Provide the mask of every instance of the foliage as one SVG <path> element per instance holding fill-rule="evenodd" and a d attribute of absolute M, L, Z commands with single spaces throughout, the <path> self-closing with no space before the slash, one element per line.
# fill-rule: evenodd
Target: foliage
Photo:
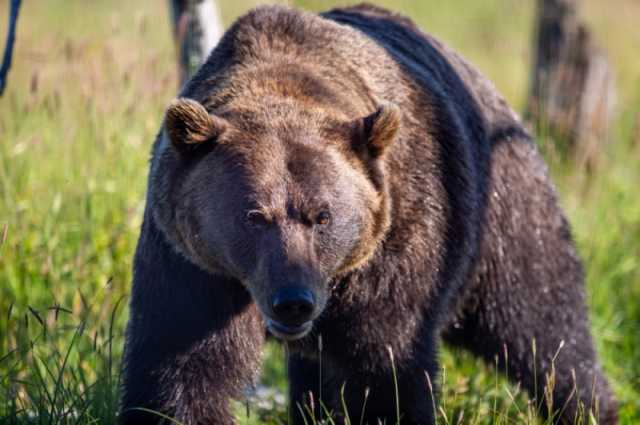
<path fill-rule="evenodd" d="M 50 0 L 23 4 L 11 81 L 0 103 L 0 419 L 1 423 L 114 423 L 117 405 L 120 359 L 124 337 L 132 255 L 140 227 L 150 145 L 159 126 L 164 108 L 177 91 L 177 72 L 166 7 L 152 0 L 92 2 L 90 7 L 80 0 Z M 638 49 L 640 41 L 634 24 L 640 19 L 640 5 L 634 0 L 618 0 L 614 8 L 596 0 L 587 0 L 586 15 L 608 51 L 617 70 L 620 114 L 613 126 L 612 143 L 604 148 L 596 167 L 588 170 L 558 155 L 544 134 L 538 138 L 574 227 L 575 236 L 586 266 L 593 329 L 606 371 L 621 402 L 621 423 L 640 422 L 640 247 L 640 166 L 640 90 Z M 423 27 L 449 43 L 482 69 L 516 107 L 522 107 L 526 98 L 533 3 L 508 0 L 442 2 L 429 0 L 386 3 L 412 16 Z M 500 424 L 505 423 L 536 423 L 534 408 L 522 391 L 505 381 L 504 373 L 465 354 L 443 350 L 442 400 L 437 408 L 440 423 Z M 278 402 L 263 410 L 257 400 L 249 405 L 249 420 L 242 404 L 237 409 L 242 423 L 287 423 L 286 407 Z M 286 384 L 282 349 L 272 344 L 265 357 L 264 384 L 283 392 Z M 253 4 L 248 0 L 221 4 L 227 22 Z M 315 11 L 328 7 L 328 2 L 308 0 L 299 3 Z"/>

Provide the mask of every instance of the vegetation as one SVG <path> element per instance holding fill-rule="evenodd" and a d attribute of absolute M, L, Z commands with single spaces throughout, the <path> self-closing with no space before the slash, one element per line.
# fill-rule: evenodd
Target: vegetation
<path fill-rule="evenodd" d="M 18 28 L 17 42 L 9 86 L 0 101 L 0 423 L 114 423 L 117 408 L 119 369 L 127 311 L 132 256 L 141 221 L 150 145 L 158 129 L 164 108 L 176 93 L 178 77 L 168 16 L 164 3 L 147 0 L 134 2 L 112 1 L 51 0 L 24 3 Z M 640 163 L 640 35 L 635 27 L 640 18 L 640 4 L 633 0 L 585 0 L 585 15 L 615 66 L 618 85 L 618 113 L 609 143 L 605 143 L 595 168 L 587 169 L 558 153 L 544 133 L 538 138 L 573 226 L 578 246 L 586 265 L 593 331 L 604 366 L 620 401 L 622 424 L 640 423 Z M 414 18 L 421 26 L 453 46 L 490 77 L 513 105 L 521 110 L 527 95 L 534 2 L 503 0 L 421 1 L 386 2 Z M 503 372 L 461 353 L 443 350 L 442 399 L 437 407 L 439 423 L 501 424 L 506 423 L 537 423 L 534 406 L 518 387 L 506 383 Z M 286 405 L 277 396 L 273 407 L 263 399 L 250 402 L 248 419 L 243 405 L 238 405 L 238 416 L 243 423 L 287 423 Z M 272 344 L 265 355 L 264 384 L 283 393 L 285 385 L 282 349 Z M 249 0 L 222 3 L 223 15 L 227 23 L 254 4 Z M 330 6 L 329 2 L 306 0 L 297 4 L 316 11 Z M 0 22 L 7 22 L 6 1 L 0 9 Z"/>

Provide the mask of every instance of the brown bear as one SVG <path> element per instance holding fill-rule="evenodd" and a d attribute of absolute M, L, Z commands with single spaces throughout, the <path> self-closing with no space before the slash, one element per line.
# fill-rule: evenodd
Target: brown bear
<path fill-rule="evenodd" d="M 153 147 L 146 210 L 136 255 L 124 363 L 123 423 L 157 423 L 160 417 L 137 408 L 151 409 L 185 423 L 234 424 L 229 402 L 256 381 L 266 331 L 288 343 L 291 405 L 296 425 L 305 422 L 297 407 L 319 416 L 319 398 L 339 423 L 347 422 L 343 401 L 352 419 L 363 417 L 365 423 L 434 424 L 435 395 L 427 384 L 438 378 L 437 351 L 440 339 L 465 348 L 493 363 L 494 359 L 531 393 L 537 407 L 556 421 L 568 423 L 591 409 L 601 425 L 617 423 L 616 405 L 596 359 L 584 299 L 583 270 L 543 161 L 516 115 L 483 76 L 449 48 L 418 29 L 410 20 L 372 6 L 363 5 L 316 15 L 282 7 L 261 7 L 238 19 L 167 111 L 163 127 Z M 549 409 L 542 392 L 552 378 L 552 405 Z"/>

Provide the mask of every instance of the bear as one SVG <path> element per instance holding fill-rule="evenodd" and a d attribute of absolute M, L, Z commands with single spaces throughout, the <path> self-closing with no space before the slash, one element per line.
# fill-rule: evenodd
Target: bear
<path fill-rule="evenodd" d="M 508 377 L 528 390 L 536 406 L 555 423 L 571 423 L 591 412 L 600 424 L 617 424 L 617 404 L 599 365 L 589 328 L 582 266 L 543 159 L 521 121 L 486 78 L 459 55 L 401 15 L 367 4 L 314 14 L 282 6 L 261 6 L 238 19 L 168 109 L 152 150 L 144 218 L 134 260 L 130 314 L 126 334 L 120 419 L 125 424 L 159 423 L 167 416 L 187 424 L 234 424 L 229 400 L 241 398 L 259 376 L 262 347 L 268 334 L 287 343 L 290 406 L 294 425 L 322 415 L 319 405 L 334 413 L 336 424 L 363 417 L 363 423 L 434 424 L 437 401 L 438 348 L 442 342 L 465 349 L 508 372 Z"/>

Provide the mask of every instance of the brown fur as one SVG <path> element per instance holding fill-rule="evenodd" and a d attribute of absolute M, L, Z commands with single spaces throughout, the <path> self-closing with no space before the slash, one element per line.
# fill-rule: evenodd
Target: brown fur
<path fill-rule="evenodd" d="M 145 219 L 135 261 L 133 295 L 125 358 L 124 422 L 136 423 L 154 418 L 125 412 L 138 403 L 192 423 L 233 423 L 227 403 L 241 385 L 250 385 L 256 374 L 265 325 L 273 331 L 272 299 L 282 288 L 303 287 L 314 295 L 313 330 L 289 344 L 292 353 L 289 363 L 292 401 L 303 403 L 309 391 L 318 396 L 318 337 L 322 335 L 322 402 L 338 413 L 344 400 L 355 419 L 363 413 L 366 423 L 396 422 L 389 349 L 395 358 L 402 424 L 433 424 L 432 397 L 425 387 L 425 372 L 435 381 L 438 370 L 436 352 L 440 336 L 491 361 L 495 358 L 539 400 L 549 372 L 556 372 L 555 406 L 567 405 L 559 420 L 571 423 L 580 403 L 595 408 L 591 395 L 598 397 L 600 423 L 617 423 L 616 406 L 596 360 L 586 315 L 581 266 L 542 159 L 514 113 L 485 78 L 447 47 L 417 29 L 409 20 L 372 6 L 360 6 L 319 16 L 279 7 L 260 8 L 239 19 L 168 111 L 163 131 L 154 146 Z M 564 352 L 551 365 L 560 341 L 564 341 Z M 365 391 L 370 391 L 366 412 L 360 412 Z M 538 351 L 534 360 L 530 348 L 535 338 Z M 575 371 L 577 392 L 572 392 Z"/>
<path fill-rule="evenodd" d="M 166 113 L 165 122 L 165 127 L 168 137 L 178 149 L 182 149 L 182 144 L 191 145 L 199 144 L 211 139 L 215 139 L 223 133 L 227 126 L 225 121 L 208 114 L 207 110 L 199 103 L 190 99 L 175 99 L 169 106 Z"/>

